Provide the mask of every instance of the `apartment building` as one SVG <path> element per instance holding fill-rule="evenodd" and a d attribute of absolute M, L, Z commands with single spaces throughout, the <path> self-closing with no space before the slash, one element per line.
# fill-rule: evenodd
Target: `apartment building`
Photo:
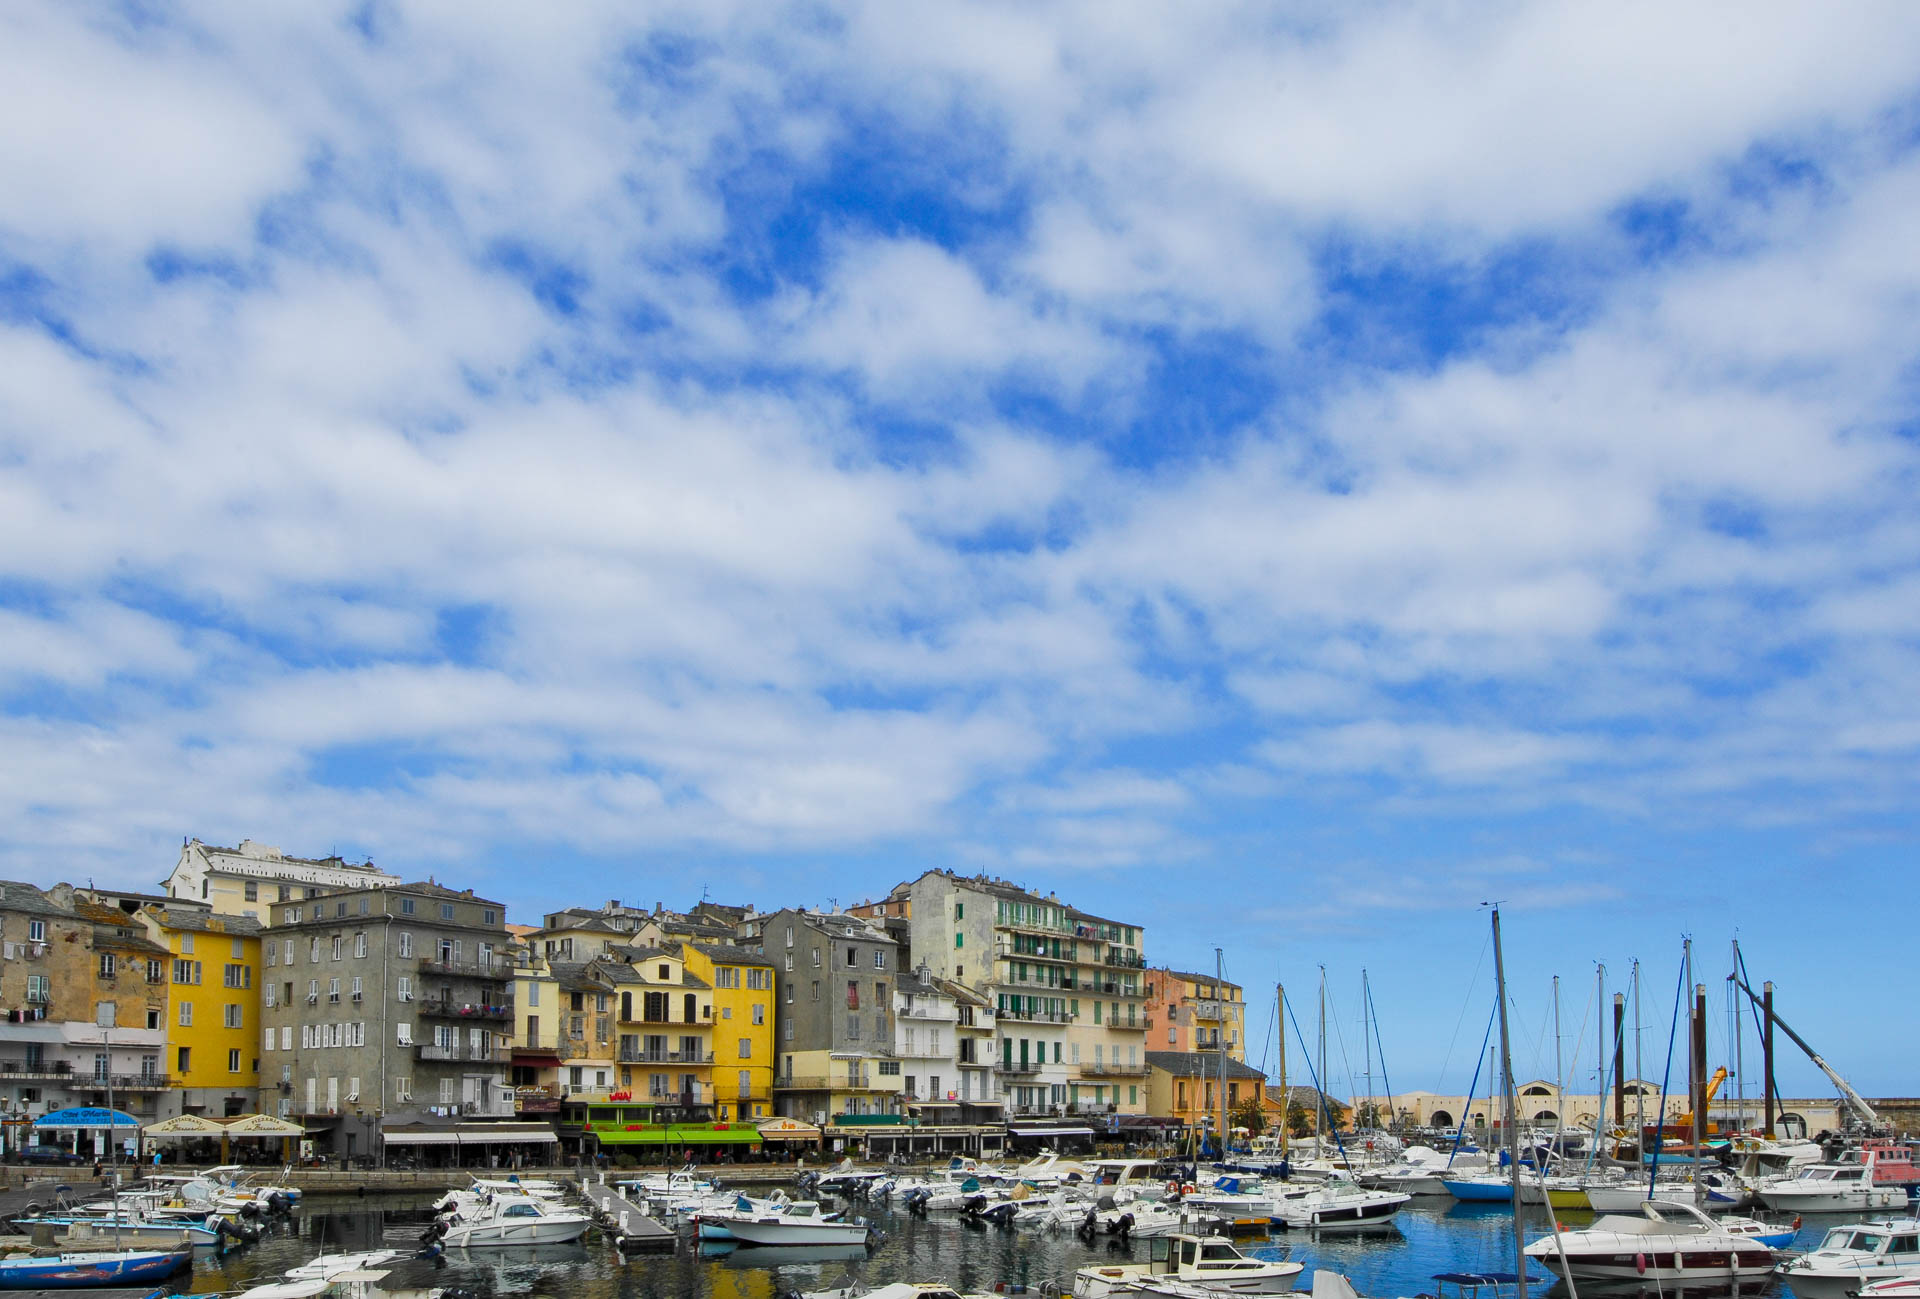
<path fill-rule="evenodd" d="M 1148 1052 L 1150 1111 L 1154 1116 L 1177 1119 L 1192 1127 L 1218 1126 L 1222 1097 L 1221 1084 L 1225 1083 L 1224 1101 L 1229 1112 L 1247 1103 L 1265 1105 L 1265 1073 L 1229 1057 L 1223 1064 L 1218 1052 Z"/>
<path fill-rule="evenodd" d="M 510 1056 L 517 1114 L 538 1116 L 558 1113 L 561 1100 L 571 1093 L 613 1091 L 616 1079 L 615 1042 L 612 1026 L 613 994 L 606 983 L 589 977 L 587 961 L 548 960 L 529 950 L 514 970 L 513 999 L 516 1021 Z"/>
<path fill-rule="evenodd" d="M 235 1117 L 259 1111 L 259 1068 L 264 1035 L 261 1014 L 262 924 L 247 916 L 221 915 L 197 906 L 149 904 L 138 915 L 152 941 L 165 950 L 171 997 L 165 1016 L 165 1055 L 173 1089 L 163 1100 L 162 1118 L 184 1113 L 213 1117 Z"/>
<path fill-rule="evenodd" d="M 1224 1038 L 1230 1058 L 1245 1061 L 1245 1005 L 1242 987 L 1209 974 L 1158 968 L 1148 971 L 1144 982 L 1148 992 L 1146 1008 L 1154 1023 L 1151 1045 L 1157 1051 L 1218 1051 Z"/>
<path fill-rule="evenodd" d="M 776 1057 L 778 1064 L 773 1081 L 775 1112 L 819 1124 L 849 1116 L 901 1115 L 904 1088 L 901 1064 L 895 1053 L 893 985 L 900 973 L 898 943 L 860 917 L 790 908 L 742 921 L 748 936 L 741 941 L 772 960 L 778 988 Z"/>
<path fill-rule="evenodd" d="M 901 1065 L 904 1103 L 909 1114 L 931 1126 L 995 1122 L 1002 1114 L 994 1079 L 994 1007 L 986 996 L 955 982 L 936 978 L 924 967 L 900 974 L 895 986 L 895 1052 Z"/>
<path fill-rule="evenodd" d="M 67 1107 L 105 1105 L 110 1087 L 115 1106 L 147 1121 L 159 1117 L 158 1101 L 169 1085 L 163 1058 L 167 1001 L 166 951 L 147 938 L 142 927 L 119 909 L 79 897 L 64 884 L 46 892 L 22 882 L 0 881 L 0 1108 L 6 1120 L 23 1120 Z M 26 1124 L 0 1123 L 0 1140 L 7 1149 L 17 1149 Z"/>
<path fill-rule="evenodd" d="M 713 1062 L 711 1068 L 715 1117 L 718 1121 L 763 1119 L 773 1114 L 774 1037 L 776 1028 L 776 983 L 774 962 L 764 954 L 737 945 L 689 942 L 676 945 L 687 973 L 710 985 L 713 1010 Z"/>
<path fill-rule="evenodd" d="M 1138 926 L 1071 909 L 1075 961 L 1070 984 L 1078 995 L 1070 998 L 1069 1057 L 1074 1069 L 1068 1088 L 1069 1112 L 1141 1114 L 1146 1112 L 1148 1021 L 1143 957 L 1144 931 Z"/>
<path fill-rule="evenodd" d="M 421 1113 L 486 1117 L 514 1114 L 513 1094 L 505 1079 L 515 1015 L 503 905 L 428 880 L 319 894 L 274 908 L 262 942 L 262 1090 L 282 1117 L 301 1116 L 327 1153 L 350 1155 L 372 1149 L 375 1130 L 418 1119 Z"/>
<path fill-rule="evenodd" d="M 179 860 L 163 884 L 169 900 L 204 903 L 216 912 L 265 920 L 267 909 L 277 904 L 301 902 L 324 893 L 391 886 L 401 882 L 400 877 L 377 869 L 371 861 L 353 865 L 338 856 L 315 859 L 288 856 L 276 847 L 244 839 L 234 848 L 216 847 L 191 838 L 184 841 Z"/>
<path fill-rule="evenodd" d="M 646 1099 L 710 1113 L 713 1104 L 714 1002 L 712 985 L 689 970 L 682 951 L 670 948 L 619 948 L 590 962 L 583 975 L 600 990 L 592 998 L 595 1017 L 604 1003 L 617 1040 L 614 1058 L 617 1075 L 614 1090 L 634 1099 Z M 569 1027 L 586 1020 L 586 1013 L 569 1011 Z M 589 998 L 580 995 L 578 1004 L 586 1005 Z"/>
<path fill-rule="evenodd" d="M 905 911 L 915 961 L 936 977 L 960 983 L 990 998 L 994 1010 L 998 1089 L 1009 1116 L 1061 1114 L 1076 1111 L 1141 1113 L 1145 1105 L 1144 1053 L 1147 1043 L 1142 927 L 1076 910 L 1053 895 L 1040 895 L 1004 880 L 933 870 L 895 888 L 880 906 Z"/>

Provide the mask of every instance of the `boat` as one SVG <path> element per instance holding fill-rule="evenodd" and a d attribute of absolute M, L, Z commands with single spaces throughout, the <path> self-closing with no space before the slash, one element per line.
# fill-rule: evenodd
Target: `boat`
<path fill-rule="evenodd" d="M 1425 1147 L 1413 1147 L 1406 1150 L 1397 1162 L 1362 1171 L 1354 1179 L 1359 1185 L 1373 1189 L 1392 1191 L 1414 1196 L 1445 1196 L 1449 1194 L 1442 1178 L 1450 1173 L 1459 1177 L 1485 1170 L 1486 1162 L 1483 1155 L 1461 1156 L 1451 1160 L 1441 1152 Z"/>
<path fill-rule="evenodd" d="M 0 1259 L 0 1290 L 36 1290 L 120 1286 L 162 1281 L 192 1267 L 193 1247 L 185 1244 L 169 1250 L 122 1250 L 72 1251 L 46 1256 L 16 1253 Z"/>
<path fill-rule="evenodd" d="M 1854 1152 L 1840 1162 L 1807 1164 L 1792 1177 L 1763 1182 L 1754 1192 L 1769 1209 L 1794 1213 L 1867 1211 L 1904 1206 L 1908 1197 L 1903 1184 L 1876 1182 L 1874 1175 L 1879 1158 L 1879 1151 L 1869 1148 Z"/>
<path fill-rule="evenodd" d="M 1305 1265 L 1296 1261 L 1255 1259 L 1241 1253 L 1229 1239 L 1216 1236 L 1173 1235 L 1149 1240 L 1149 1260 L 1144 1263 L 1107 1264 L 1080 1268 L 1075 1274 L 1072 1289 L 1073 1299 L 1096 1299 L 1130 1290 L 1138 1282 L 1166 1278 L 1200 1287 L 1211 1293 L 1288 1294 Z"/>
<path fill-rule="evenodd" d="M 1511 1181 L 1506 1174 L 1494 1170 L 1469 1175 L 1442 1177 L 1441 1181 L 1446 1191 L 1457 1199 L 1466 1202 L 1512 1203 L 1513 1198 Z"/>
<path fill-rule="evenodd" d="M 1310 1229 L 1323 1231 L 1372 1229 L 1390 1225 L 1392 1219 L 1412 1198 L 1409 1194 L 1383 1190 L 1370 1190 L 1344 1178 L 1336 1178 L 1320 1184 L 1301 1188 L 1283 1189 L 1273 1193 L 1273 1221 L 1282 1223 L 1290 1229 Z"/>
<path fill-rule="evenodd" d="M 900 1281 L 874 1287 L 862 1287 L 856 1286 L 799 1293 L 799 1299 L 997 1299 L 996 1296 L 965 1294 L 944 1283 Z"/>
<path fill-rule="evenodd" d="M 1819 1246 L 1779 1267 L 1779 1274 L 1799 1299 L 1838 1299 L 1859 1294 L 1868 1285 L 1885 1280 L 1920 1277 L 1920 1221 L 1909 1219 L 1862 1223 L 1830 1228 Z"/>
<path fill-rule="evenodd" d="M 702 1222 L 714 1221 L 728 1233 L 728 1238 L 742 1245 L 784 1246 L 866 1244 L 869 1239 L 869 1228 L 863 1223 L 841 1221 L 837 1215 L 823 1214 L 817 1201 L 794 1201 L 773 1211 L 739 1211 L 703 1216 Z"/>
<path fill-rule="evenodd" d="M 1087 1209 L 1077 1228 L 1083 1236 L 1111 1235 L 1143 1239 L 1182 1234 L 1215 1235 L 1228 1227 L 1223 1220 L 1149 1200 L 1136 1200 L 1122 1204 L 1103 1196 L 1094 1207 Z"/>
<path fill-rule="evenodd" d="M 1564 1278 L 1660 1283 L 1690 1282 L 1698 1285 L 1717 1284 L 1768 1275 L 1776 1265 L 1776 1251 L 1753 1237 L 1728 1231 L 1712 1218 L 1693 1206 L 1669 1201 L 1642 1201 L 1638 1215 L 1612 1214 L 1599 1217 L 1590 1228 L 1573 1232 L 1554 1231 L 1525 1246 L 1524 1255 Z"/>
<path fill-rule="evenodd" d="M 1915 1299 L 1920 1296 L 1920 1276 L 1902 1276 L 1876 1282 L 1863 1286 L 1859 1293 L 1860 1299 Z"/>
<path fill-rule="evenodd" d="M 1211 1186 L 1204 1188 L 1184 1188 L 1178 1204 L 1182 1209 L 1224 1219 L 1233 1228 L 1264 1230 L 1273 1220 L 1275 1215 L 1274 1197 L 1260 1188 L 1260 1182 L 1224 1175 L 1216 1178 Z"/>
<path fill-rule="evenodd" d="M 371 1270 L 406 1257 L 406 1251 L 389 1249 L 321 1255 L 306 1263 L 287 1270 L 283 1275 L 290 1280 L 325 1280 L 344 1273 Z"/>
<path fill-rule="evenodd" d="M 791 1212 L 798 1208 L 801 1216 L 818 1216 L 820 1207 L 817 1201 L 792 1201 L 781 1191 L 776 1190 L 772 1197 L 760 1200 L 738 1194 L 726 1207 L 690 1215 L 700 1241 L 729 1241 L 735 1239 L 725 1219 L 735 1215 L 767 1216 Z M 838 1220 L 840 1213 L 824 1215 L 827 1220 Z"/>
<path fill-rule="evenodd" d="M 440 1221 L 439 1242 L 448 1249 L 546 1244 L 567 1244 L 578 1240 L 592 1223 L 585 1215 L 528 1195 L 493 1195 L 469 1217 Z"/>
<path fill-rule="evenodd" d="M 866 1243 L 826 1245 L 765 1246 L 744 1245 L 734 1240 L 703 1240 L 696 1245 L 696 1255 L 703 1260 L 717 1260 L 755 1269 L 808 1266 L 834 1262 L 861 1262 L 869 1256 Z"/>

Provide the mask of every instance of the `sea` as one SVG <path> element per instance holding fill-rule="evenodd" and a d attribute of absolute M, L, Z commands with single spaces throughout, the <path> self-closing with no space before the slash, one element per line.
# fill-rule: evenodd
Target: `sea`
<path fill-rule="evenodd" d="M 897 1280 L 940 1281 L 967 1293 L 1025 1286 L 1029 1293 L 1066 1294 L 1075 1270 L 1089 1264 L 1147 1257 L 1148 1242 L 1123 1246 L 1110 1239 L 973 1225 L 950 1213 L 917 1217 L 905 1211 L 856 1202 L 848 1211 L 878 1228 L 878 1243 L 869 1249 L 775 1249 L 698 1244 L 686 1232 L 674 1252 L 623 1256 L 596 1230 L 578 1245 L 452 1251 L 437 1260 L 413 1259 L 393 1265 L 387 1288 L 453 1287 L 481 1296 L 529 1295 L 568 1299 L 770 1299 L 826 1289 L 871 1287 Z M 1242 1251 L 1257 1257 L 1291 1257 L 1307 1265 L 1295 1289 L 1310 1290 L 1313 1269 L 1328 1268 L 1346 1275 L 1361 1295 L 1383 1299 L 1459 1291 L 1434 1283 L 1438 1274 L 1513 1271 L 1513 1218 L 1505 1206 L 1416 1199 L 1387 1229 L 1360 1234 L 1285 1232 L 1238 1239 Z M 289 1218 L 277 1222 L 263 1241 L 220 1258 L 204 1257 L 174 1288 L 193 1293 L 230 1292 L 267 1280 L 320 1254 L 391 1248 L 416 1250 L 432 1216 L 433 1196 L 308 1196 Z M 1812 1249 L 1831 1226 L 1886 1214 L 1806 1216 L 1793 1248 Z M 1783 1284 L 1770 1280 L 1740 1290 L 1756 1299 L 1792 1299 Z M 1628 1286 L 1605 1293 L 1674 1299 L 1674 1291 Z M 1568 1296 L 1567 1288 L 1535 1269 L 1542 1282 L 1536 1293 Z M 1565 1229 L 1589 1224 L 1592 1215 L 1566 1211 L 1559 1216 Z M 1529 1239 L 1547 1226 L 1538 1218 L 1527 1226 Z"/>

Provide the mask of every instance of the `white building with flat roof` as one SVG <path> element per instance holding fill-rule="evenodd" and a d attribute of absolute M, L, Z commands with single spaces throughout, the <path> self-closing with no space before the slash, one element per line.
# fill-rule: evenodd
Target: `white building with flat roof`
<path fill-rule="evenodd" d="M 336 856 L 316 860 L 287 856 L 279 848 L 245 839 L 233 848 L 216 847 L 192 837 L 183 842 L 180 858 L 164 884 L 168 898 L 205 903 L 218 913 L 264 919 L 268 908 L 276 903 L 298 901 L 336 891 L 391 887 L 402 882 L 400 877 L 378 869 L 370 860 L 358 865 Z"/>

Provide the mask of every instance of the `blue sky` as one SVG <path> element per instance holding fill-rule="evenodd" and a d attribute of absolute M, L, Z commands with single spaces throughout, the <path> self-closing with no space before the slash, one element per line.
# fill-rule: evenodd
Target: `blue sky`
<path fill-rule="evenodd" d="M 1155 956 L 1304 990 L 1323 966 L 1349 1009 L 1367 968 L 1403 1085 L 1463 1086 L 1487 899 L 1506 901 L 1517 999 L 1537 1026 L 1556 972 L 1583 998 L 1594 965 L 1646 960 L 1653 1022 L 1689 933 L 1717 991 L 1736 934 L 1792 1021 L 1868 1091 L 1912 1093 L 1916 1050 L 1884 1018 L 1906 945 L 1869 936 L 1870 918 L 1911 912 L 1920 718 L 1920 315 L 1920 12 L 1906 5 L 1743 6 L 1740 18 L 1662 6 L 1138 5 L 574 5 L 515 13 L 461 5 L 41 4 L 0 15 L 10 113 L 0 154 L 0 855 L 12 876 L 152 882 L 187 835 L 347 853 L 473 885 L 529 913 L 556 901 L 857 901 L 933 865 L 995 872 L 1147 924 Z M 1782 1082 L 1824 1092 L 1797 1060 Z"/>

